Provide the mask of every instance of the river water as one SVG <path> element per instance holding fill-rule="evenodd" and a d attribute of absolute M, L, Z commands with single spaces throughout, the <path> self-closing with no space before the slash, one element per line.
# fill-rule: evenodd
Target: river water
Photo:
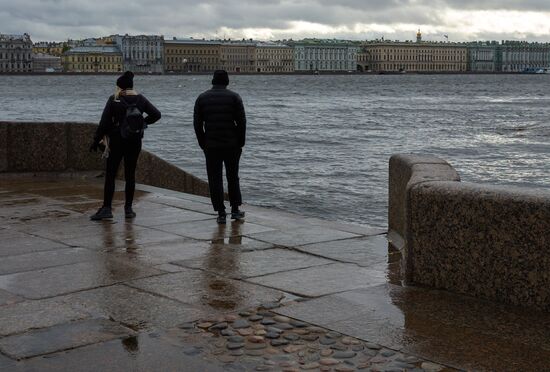
<path fill-rule="evenodd" d="M 459 172 L 463 181 L 547 187 L 550 183 L 550 75 L 399 75 L 263 76 L 231 76 L 231 88 L 240 93 L 244 100 L 248 118 L 247 141 L 241 164 L 241 183 L 245 202 L 327 219 L 385 226 L 387 221 L 388 158 L 395 153 L 411 152 L 435 155 L 448 160 Z M 114 90 L 115 76 L 0 76 L 0 120 L 73 121 L 97 122 L 107 98 Z M 192 112 L 195 97 L 210 86 L 210 76 L 138 76 L 135 80 L 136 89 L 147 96 L 163 113 L 161 121 L 147 130 L 144 146 L 161 157 L 206 180 L 204 158 L 196 142 L 192 122 Z"/>

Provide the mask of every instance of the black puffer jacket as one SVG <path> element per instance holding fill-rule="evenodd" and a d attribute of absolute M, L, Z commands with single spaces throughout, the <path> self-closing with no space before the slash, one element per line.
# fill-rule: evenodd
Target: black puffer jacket
<path fill-rule="evenodd" d="M 214 85 L 213 88 L 201 94 L 196 100 L 194 110 L 194 128 L 200 147 L 204 150 L 234 149 L 241 148 L 245 145 L 246 119 L 245 111 L 241 97 L 236 93 L 223 86 Z"/>
<path fill-rule="evenodd" d="M 119 125 L 126 115 L 126 107 L 120 100 L 120 99 L 124 100 L 127 104 L 136 104 L 137 108 L 143 113 L 148 115 L 144 118 L 145 124 L 153 124 L 161 118 L 161 112 L 142 95 L 138 94 L 139 95 L 126 95 L 120 97 L 119 101 L 115 101 L 114 95 L 110 96 L 103 111 L 99 126 L 96 131 L 94 141 L 98 142 L 106 135 L 110 137 L 115 136 L 120 136 L 120 130 Z"/>

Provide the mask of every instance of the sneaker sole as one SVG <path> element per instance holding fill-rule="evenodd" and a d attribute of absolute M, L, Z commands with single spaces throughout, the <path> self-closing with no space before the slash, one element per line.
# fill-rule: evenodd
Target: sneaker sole
<path fill-rule="evenodd" d="M 107 220 L 113 219 L 113 216 L 111 216 L 109 217 L 94 218 L 90 217 L 91 222 L 92 221 L 96 221 Z"/>

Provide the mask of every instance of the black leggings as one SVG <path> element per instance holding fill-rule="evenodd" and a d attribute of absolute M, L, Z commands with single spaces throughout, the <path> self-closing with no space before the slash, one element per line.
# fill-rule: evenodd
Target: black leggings
<path fill-rule="evenodd" d="M 111 207 L 115 188 L 115 180 L 121 160 L 124 159 L 125 189 L 125 206 L 131 206 L 133 202 L 135 187 L 135 173 L 137 163 L 141 149 L 142 143 L 141 139 L 123 139 L 117 136 L 110 137 L 110 153 L 107 159 L 104 192 L 104 207 Z"/>
<path fill-rule="evenodd" d="M 225 164 L 230 204 L 233 208 L 242 205 L 242 200 L 238 175 L 239 169 L 239 162 L 242 150 L 240 148 L 231 150 L 209 150 L 205 151 L 208 178 L 211 200 L 214 210 L 220 212 L 225 211 L 224 200 L 223 177 L 223 164 Z"/>

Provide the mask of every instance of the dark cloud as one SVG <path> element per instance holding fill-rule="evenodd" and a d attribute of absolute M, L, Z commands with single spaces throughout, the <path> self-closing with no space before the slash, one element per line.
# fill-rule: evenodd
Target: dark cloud
<path fill-rule="evenodd" d="M 223 37 L 225 33 L 244 36 L 243 29 L 256 29 L 265 30 L 275 37 L 291 37 L 314 36 L 314 29 L 304 30 L 298 35 L 290 30 L 298 21 L 326 26 L 324 37 L 342 37 L 358 39 L 377 37 L 385 33 L 393 38 L 408 39 L 414 37 L 414 29 L 421 26 L 434 36 L 455 31 L 457 38 L 468 39 L 474 38 L 531 37 L 540 39 L 545 37 L 529 29 L 522 33 L 494 30 L 483 32 L 467 29 L 456 31 L 457 25 L 449 25 L 446 16 L 449 10 L 480 10 L 493 11 L 502 10 L 550 12 L 550 2 L 537 0 L 518 1 L 506 0 L 366 0 L 205 0 L 200 2 L 185 0 L 135 0 L 128 2 L 105 0 L 0 0 L 0 32 L 15 33 L 29 32 L 34 40 L 57 40 L 105 35 L 116 33 L 132 33 L 162 34 L 168 36 Z"/>

